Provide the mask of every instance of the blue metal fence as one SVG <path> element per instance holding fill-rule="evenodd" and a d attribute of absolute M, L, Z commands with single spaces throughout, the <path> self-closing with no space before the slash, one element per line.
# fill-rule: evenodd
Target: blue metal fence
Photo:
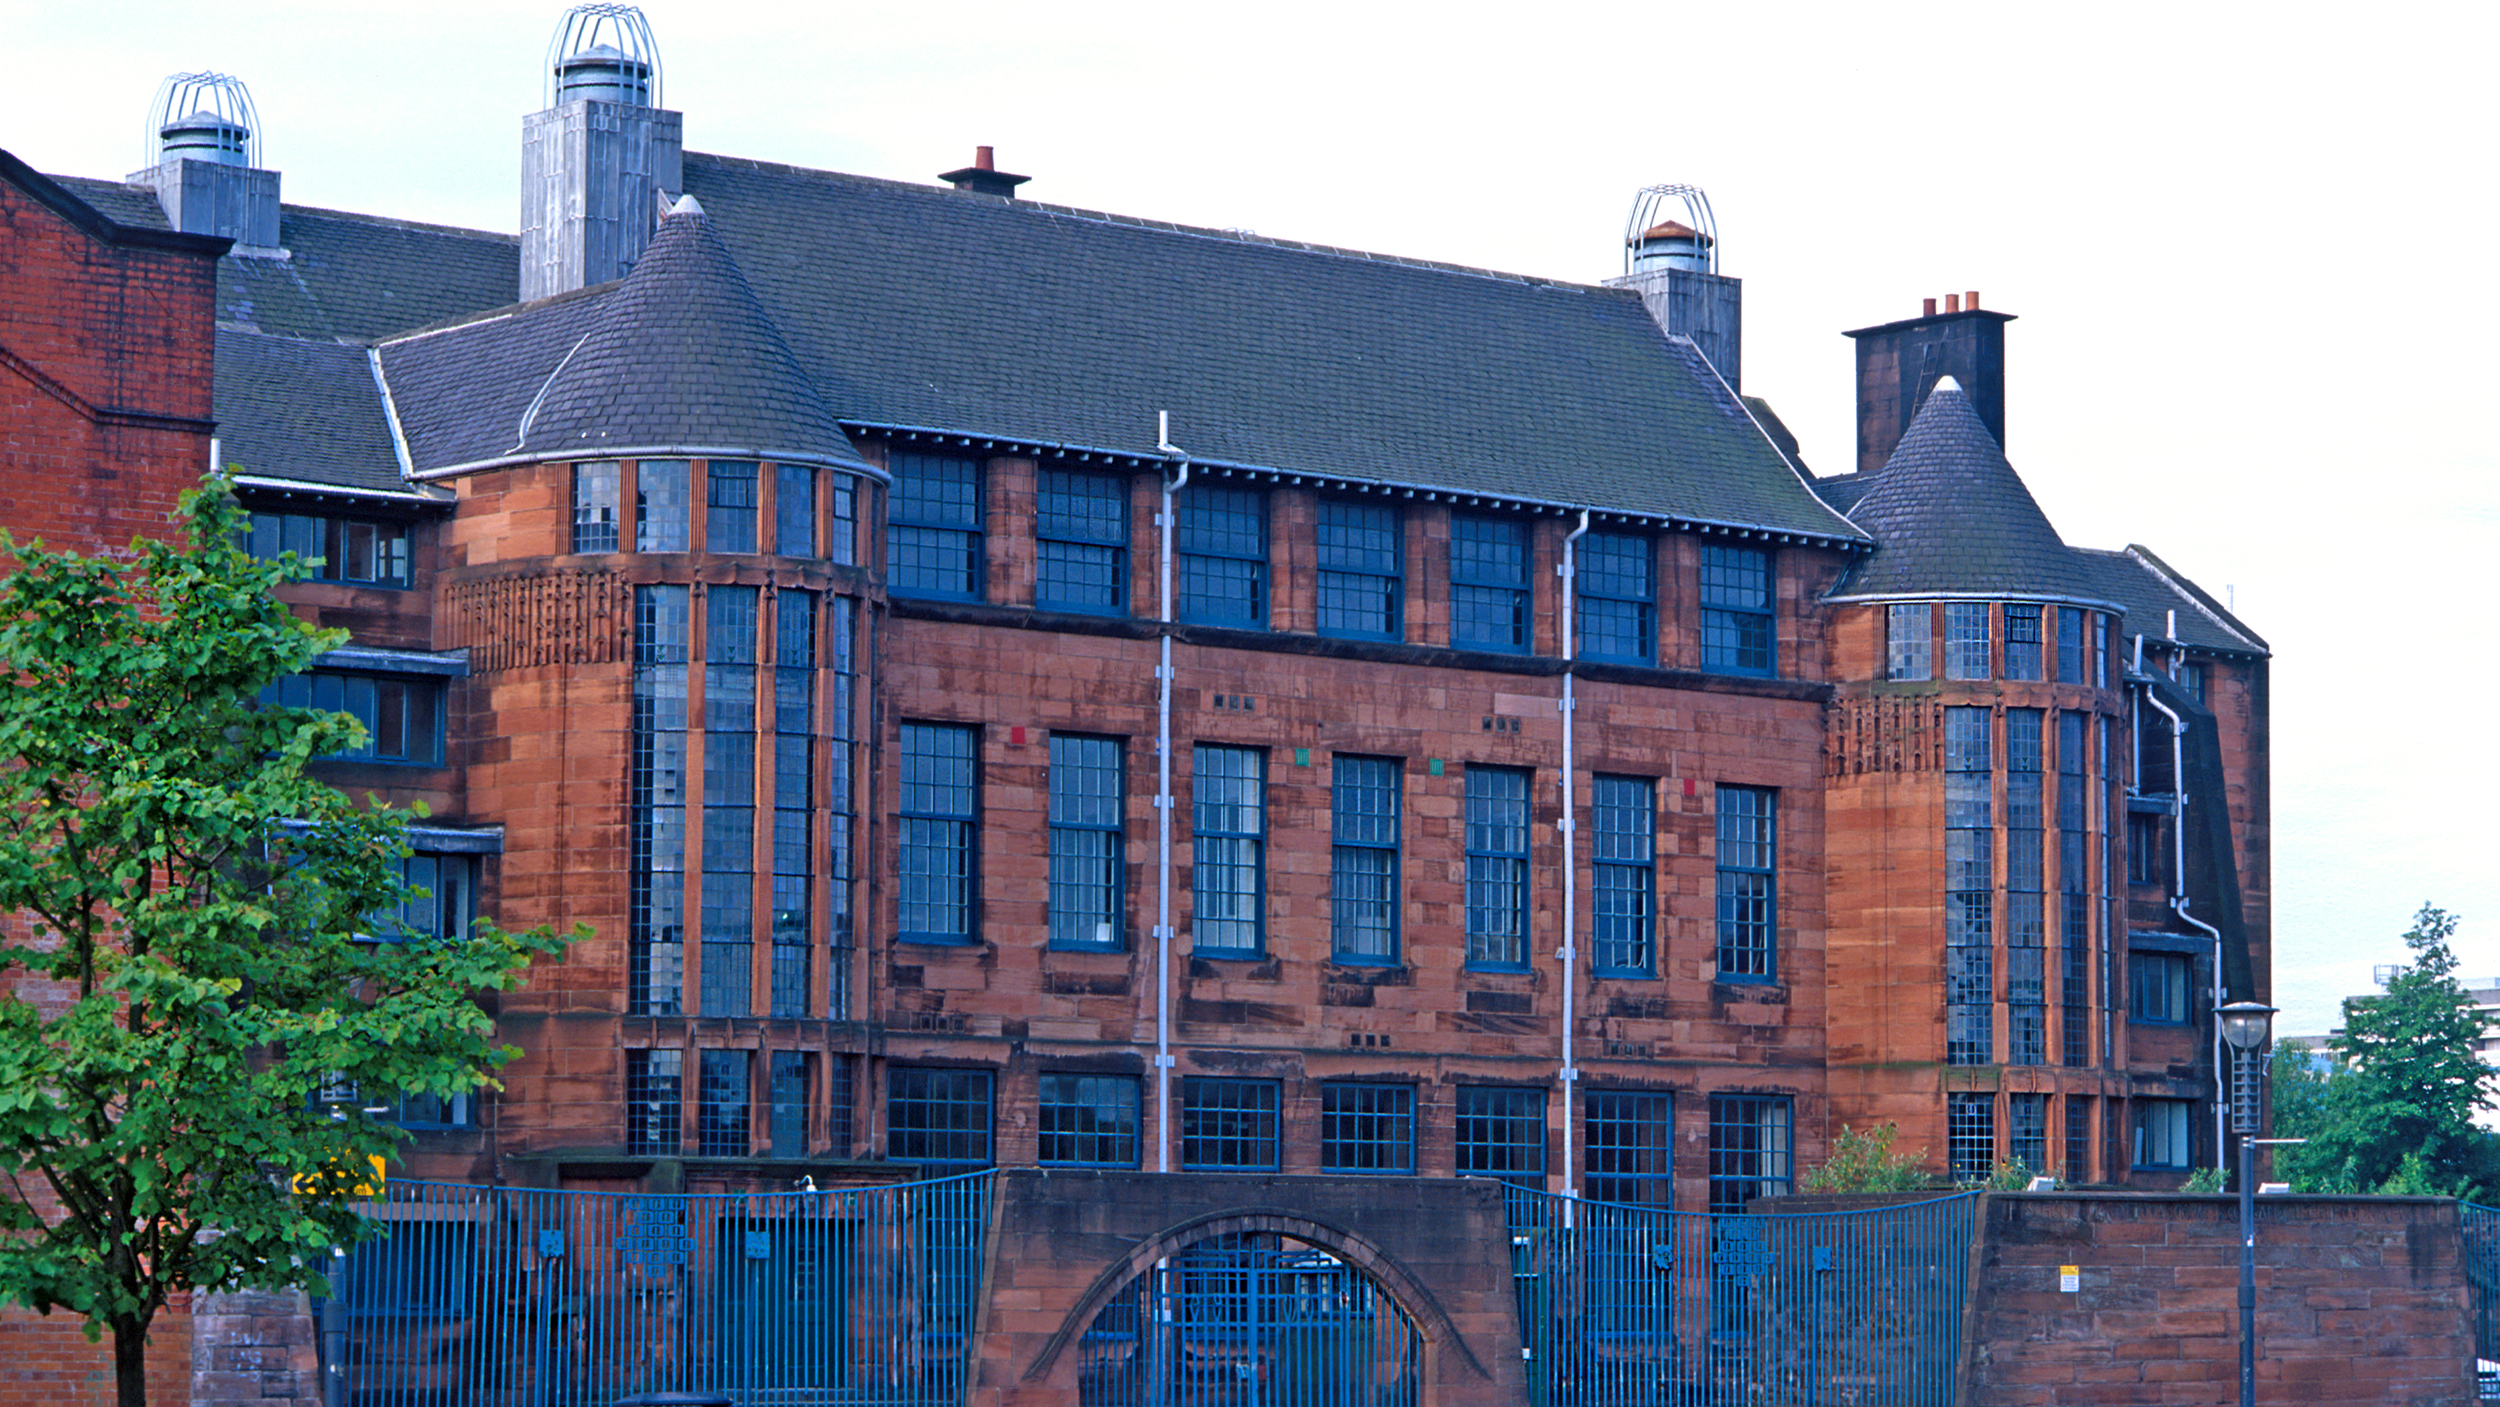
<path fill-rule="evenodd" d="M 602 1407 L 623 1397 L 654 1392 L 719 1393 L 751 1407 L 806 1403 L 888 1407 L 936 1407 L 961 1400 L 968 1342 L 978 1306 L 992 1176 L 986 1172 L 928 1182 L 853 1191 L 676 1196 L 491 1188 L 395 1181 L 370 1209 L 385 1234 L 345 1253 L 332 1277 L 349 1325 L 344 1365 L 350 1402 L 368 1407 L 487 1403 L 488 1407 Z"/>
<path fill-rule="evenodd" d="M 2460 1202 L 2459 1207 L 2465 1271 L 2469 1295 L 2469 1311 L 2474 1341 L 2475 1375 L 2480 1399 L 2487 1401 L 2500 1400 L 2500 1304 L 2494 1301 L 2500 1293 L 2500 1209 Z"/>
<path fill-rule="evenodd" d="M 1964 1194 L 1903 1206 L 1850 1212 L 1727 1216 L 1588 1202 L 1512 1187 L 1506 1202 L 1530 1400 L 1537 1407 L 1662 1407 L 1729 1402 L 1772 1404 L 1847 1403 L 1870 1407 L 1944 1407 L 1952 1401 L 1969 1254 L 1977 1223 L 1977 1195 Z"/>

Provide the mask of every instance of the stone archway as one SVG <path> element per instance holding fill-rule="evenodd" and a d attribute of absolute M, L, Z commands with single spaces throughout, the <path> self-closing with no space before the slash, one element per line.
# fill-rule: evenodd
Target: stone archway
<path fill-rule="evenodd" d="M 1076 1402 L 1082 1354 L 1075 1347 L 1105 1308 L 1156 1267 L 1199 1247 L 1245 1238 L 1280 1239 L 1310 1248 L 1358 1275 L 1415 1327 L 1417 1407 L 1468 1407 L 1519 1402 L 1518 1335 L 1499 1184 L 1482 1181 L 1013 1171 L 1001 1173 L 977 1359 L 975 1400 L 1007 1404 Z"/>

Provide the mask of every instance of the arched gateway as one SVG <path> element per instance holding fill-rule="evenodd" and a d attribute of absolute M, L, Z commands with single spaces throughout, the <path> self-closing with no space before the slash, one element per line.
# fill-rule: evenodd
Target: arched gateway
<path fill-rule="evenodd" d="M 973 1400 L 1120 1407 L 1358 1407 L 1451 1407 L 1519 1401 L 1516 1319 L 1498 1183 L 1400 1179 L 1394 1200 L 1378 1179 L 1002 1172 Z"/>

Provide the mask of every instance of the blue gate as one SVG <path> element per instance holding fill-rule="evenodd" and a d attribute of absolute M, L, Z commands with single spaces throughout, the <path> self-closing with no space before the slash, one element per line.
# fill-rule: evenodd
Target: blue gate
<path fill-rule="evenodd" d="M 723 1392 L 743 1404 L 854 1404 L 858 1407 L 936 1407 L 961 1401 L 969 1336 L 977 1310 L 992 1177 L 984 1174 L 857 1191 L 670 1196 L 395 1183 L 368 1210 L 383 1234 L 345 1253 L 333 1280 L 350 1329 L 344 1364 L 350 1402 L 365 1407 L 598 1407 L 634 1393 Z"/>
<path fill-rule="evenodd" d="M 1862 1407 L 1947 1407 L 1953 1397 L 1969 1253 L 1977 1223 L 1977 1194 L 1963 1194 L 1905 1206 L 1853 1212 L 1727 1216 L 1597 1203 L 1512 1187 L 1506 1202 L 1529 1396 L 1534 1407 L 1681 1407 L 1685 1404 L 1858 1404 Z"/>
<path fill-rule="evenodd" d="M 1271 1235 L 1218 1237 L 1194 1245 L 1137 1275 L 1098 1315 L 1081 1342 L 1080 1407 L 1411 1407 L 1417 1400 L 1422 1350 L 1415 1324 L 1402 1308 L 1359 1271 L 1322 1251 Z"/>

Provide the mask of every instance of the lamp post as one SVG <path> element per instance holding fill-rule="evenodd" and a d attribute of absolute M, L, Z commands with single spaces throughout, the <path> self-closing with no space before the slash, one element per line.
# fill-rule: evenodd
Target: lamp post
<path fill-rule="evenodd" d="M 2266 1044 L 2274 1008 L 2258 1002 L 2242 1000 L 2217 1007 L 2216 1016 L 2223 1038 L 2236 1053 L 2232 1093 L 2233 1130 L 2240 1136 L 2239 1163 L 2239 1194 L 2241 1233 L 2239 1292 L 2240 1326 L 2240 1407 L 2254 1407 L 2255 1326 L 2253 1153 L 2260 1112 L 2260 1088 L 2256 1070 L 2258 1054 Z"/>

